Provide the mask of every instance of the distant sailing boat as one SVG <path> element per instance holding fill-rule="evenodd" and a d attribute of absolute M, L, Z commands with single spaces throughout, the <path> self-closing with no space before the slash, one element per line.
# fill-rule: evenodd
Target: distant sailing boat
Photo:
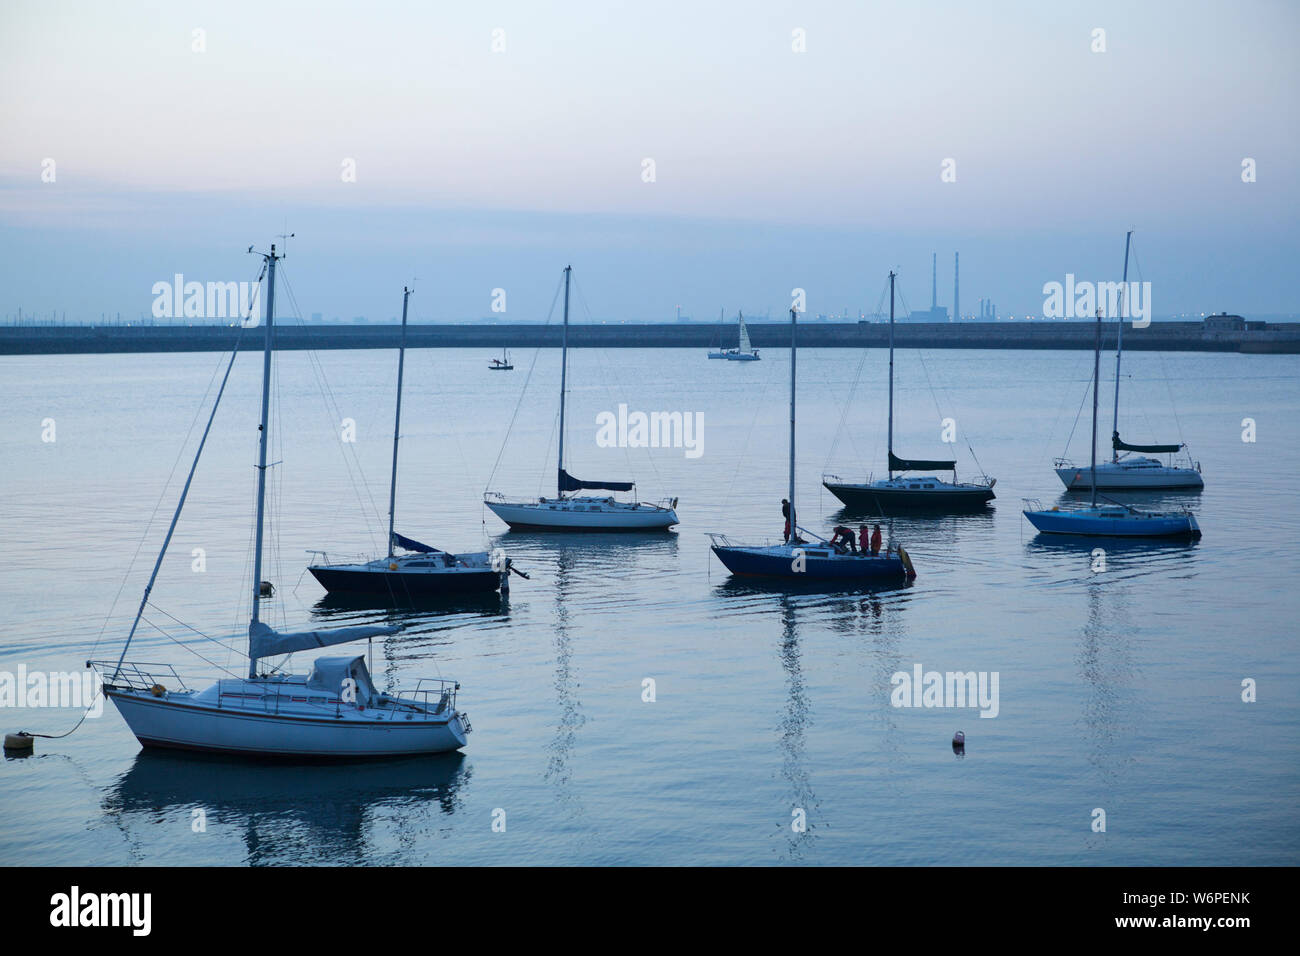
<path fill-rule="evenodd" d="M 665 531 L 679 522 L 675 512 L 677 499 L 665 500 L 658 504 L 620 501 L 612 497 L 568 496 L 570 492 L 586 490 L 635 491 L 635 483 L 605 480 L 581 480 L 573 477 L 564 469 L 565 413 L 567 382 L 567 334 L 569 322 L 569 298 L 571 267 L 565 266 L 564 318 L 562 345 L 557 496 L 551 499 L 511 500 L 497 492 L 485 492 L 483 504 L 513 529 L 532 529 L 552 531 Z"/>
<path fill-rule="evenodd" d="M 722 359 L 736 361 L 756 361 L 760 359 L 758 350 L 753 348 L 751 344 L 746 324 L 743 318 L 743 313 L 738 313 L 738 347 L 734 349 L 721 349 L 708 353 L 708 359 Z"/>
<path fill-rule="evenodd" d="M 724 534 L 710 533 L 712 551 L 733 575 L 788 579 L 792 581 L 832 580 L 850 584 L 893 580 L 903 582 L 916 576 L 910 558 L 902 547 L 888 549 L 881 555 L 842 553 L 823 539 L 816 544 L 810 544 L 799 537 L 799 531 L 818 537 L 798 527 L 795 505 L 795 456 L 797 313 L 791 308 L 791 356 L 788 527 L 784 542 L 776 545 L 733 544 Z"/>
<path fill-rule="evenodd" d="M 1121 458 L 1120 451 L 1172 455 L 1186 449 L 1186 444 L 1136 444 L 1125 442 L 1120 437 L 1118 423 L 1122 350 L 1122 334 L 1127 312 L 1127 279 L 1129 252 L 1132 230 L 1127 233 L 1121 296 L 1123 305 L 1117 324 L 1116 374 L 1112 440 L 1113 458 L 1096 466 L 1096 487 L 1107 490 L 1203 489 L 1204 485 L 1199 466 L 1187 458 L 1185 464 L 1175 465 L 1171 457 L 1168 463 L 1161 463 L 1158 459 L 1125 455 Z M 1055 470 L 1068 491 L 1087 490 L 1091 481 L 1084 469 L 1076 466 L 1066 458 L 1059 458 L 1054 463 Z"/>
<path fill-rule="evenodd" d="M 368 595 L 396 600 L 452 594 L 482 593 L 508 589 L 509 574 L 513 569 L 509 558 L 500 557 L 495 563 L 487 552 L 452 554 L 395 533 L 394 524 L 408 302 L 412 290 L 404 289 L 391 477 L 387 557 L 367 562 L 331 564 L 326 560 L 307 569 L 331 594 Z M 396 555 L 396 547 L 410 553 Z"/>
<path fill-rule="evenodd" d="M 1091 503 L 1087 508 L 1058 508 L 1044 509 L 1037 500 L 1027 499 L 1024 515 L 1040 533 L 1133 538 L 1180 537 L 1200 538 L 1201 532 L 1194 516 L 1187 510 L 1176 512 L 1145 512 L 1125 504 L 1115 503 L 1099 506 L 1095 476 L 1097 472 L 1096 449 L 1100 352 L 1102 335 L 1101 308 L 1097 312 L 1093 392 L 1092 447 L 1090 474 Z"/>
<path fill-rule="evenodd" d="M 261 580 L 262 569 L 276 262 L 281 258 L 272 244 L 270 254 L 262 254 L 267 266 L 267 284 L 251 618 L 249 632 L 247 678 L 221 679 L 201 692 L 189 689 L 170 665 L 126 662 L 126 654 L 142 616 L 178 520 L 236 355 L 232 357 L 138 612 L 118 661 L 89 662 L 105 675 L 104 691 L 144 746 L 276 758 L 357 758 L 439 753 L 464 748 L 471 728 L 466 715 L 456 709 L 456 681 L 421 678 L 413 689 L 390 695 L 376 690 L 362 655 L 319 657 L 308 675 L 286 675 L 273 669 L 258 675 L 259 659 L 397 633 L 398 627 L 358 626 L 323 631 L 277 632 L 260 619 L 260 600 L 266 586 Z"/>
<path fill-rule="evenodd" d="M 500 359 L 495 358 L 491 360 L 488 366 L 490 370 L 501 370 L 506 371 L 514 369 L 514 365 L 509 360 L 508 352 L 503 347 L 503 353 Z"/>
<path fill-rule="evenodd" d="M 988 477 L 976 482 L 957 482 L 955 460 L 913 460 L 897 458 L 893 450 L 894 368 L 895 273 L 890 271 L 890 299 L 888 450 L 888 478 L 856 483 L 846 482 L 834 475 L 823 475 L 823 485 L 849 508 L 881 515 L 893 515 L 923 513 L 942 514 L 981 511 L 995 498 L 993 490 L 996 480 Z M 923 471 L 928 470 L 953 471 L 953 481 L 946 482 L 932 476 L 895 477 L 894 472 Z"/>

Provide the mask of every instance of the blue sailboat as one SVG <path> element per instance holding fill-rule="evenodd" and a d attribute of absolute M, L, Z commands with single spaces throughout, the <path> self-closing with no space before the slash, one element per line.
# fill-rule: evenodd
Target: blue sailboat
<path fill-rule="evenodd" d="M 1189 510 L 1166 512 L 1143 511 L 1129 505 L 1112 501 L 1098 505 L 1096 449 L 1100 352 L 1102 337 L 1102 319 L 1100 307 L 1097 312 L 1093 391 L 1092 444 L 1090 475 L 1091 498 L 1088 507 L 1043 509 L 1039 501 L 1027 499 L 1024 515 L 1039 533 L 1084 536 L 1131 538 L 1159 538 L 1182 537 L 1197 539 L 1202 535 L 1195 518 Z"/>
<path fill-rule="evenodd" d="M 892 547 L 881 553 L 843 553 L 824 539 L 798 526 L 795 505 L 795 456 L 797 313 L 791 308 L 791 358 L 788 522 L 784 541 L 778 544 L 751 545 L 734 543 L 724 534 L 710 533 L 712 551 L 733 575 L 783 579 L 793 582 L 808 581 L 830 581 L 852 584 L 904 582 L 916 577 L 910 558 L 902 547 Z M 801 531 L 818 542 L 813 544 L 799 536 Z"/>

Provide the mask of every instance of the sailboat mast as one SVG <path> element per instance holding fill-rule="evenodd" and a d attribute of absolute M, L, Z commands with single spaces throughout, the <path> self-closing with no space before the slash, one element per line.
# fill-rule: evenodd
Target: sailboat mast
<path fill-rule="evenodd" d="M 1121 361 L 1122 355 L 1122 333 L 1128 310 L 1127 295 L 1128 291 L 1127 278 L 1128 264 L 1132 230 L 1126 233 L 1126 243 L 1123 272 L 1123 280 L 1121 290 L 1121 307 L 1118 319 L 1115 390 L 1113 432 L 1114 437 L 1118 435 L 1118 417 Z M 1113 461 L 1118 462 L 1119 448 L 1113 448 Z"/>
<path fill-rule="evenodd" d="M 409 288 L 404 287 L 404 292 L 397 383 L 397 394 L 393 445 L 392 468 L 390 484 L 390 498 L 387 554 L 390 560 L 394 557 L 395 499 L 397 474 L 404 364 L 404 355 L 406 340 L 408 304 L 410 292 Z"/>
<path fill-rule="evenodd" d="M 888 451 L 889 479 L 893 478 L 892 462 L 893 458 L 892 447 L 893 421 L 894 351 L 894 331 L 895 309 L 894 291 L 895 287 L 895 274 L 892 270 L 889 274 L 890 288 L 890 319 L 889 342 L 889 377 L 888 400 Z"/>
<path fill-rule="evenodd" d="M 797 523 L 795 503 L 795 432 L 796 410 L 796 373 L 797 339 L 796 333 L 797 323 L 797 311 L 791 307 L 791 374 L 790 413 L 789 470 L 789 486 L 788 495 L 790 512 L 789 531 L 786 543 L 790 544 L 797 539 Z"/>
<path fill-rule="evenodd" d="M 269 407 L 273 330 L 275 277 L 277 260 L 276 247 L 272 243 L 270 253 L 265 257 L 268 264 L 267 291 L 265 311 L 265 326 L 261 415 L 259 430 L 259 446 L 256 532 L 252 594 L 253 594 L 251 624 L 260 621 L 260 589 L 262 574 L 265 505 L 266 466 L 269 431 Z M 256 660 L 253 656 L 250 636 L 249 677 L 256 677 Z"/>
<path fill-rule="evenodd" d="M 1098 308 L 1096 314 L 1096 333 L 1094 365 L 1092 432 L 1090 476 L 1091 494 L 1091 506 L 1095 509 L 1097 502 L 1096 467 L 1096 450 L 1099 382 L 1099 364 L 1102 335 L 1102 309 Z"/>
<path fill-rule="evenodd" d="M 562 357 L 561 380 L 558 456 L 557 490 L 558 496 L 564 498 L 564 484 L 563 479 L 564 469 L 565 404 L 567 369 L 567 334 L 569 319 L 570 278 L 571 266 L 565 266 L 565 285 L 562 342 Z"/>

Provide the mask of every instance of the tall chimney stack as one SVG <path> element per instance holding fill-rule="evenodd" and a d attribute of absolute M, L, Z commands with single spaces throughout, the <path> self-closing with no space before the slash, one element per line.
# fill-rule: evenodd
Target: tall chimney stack
<path fill-rule="evenodd" d="M 959 294 L 959 253 L 954 252 L 954 290 L 953 321 L 960 321 Z"/>

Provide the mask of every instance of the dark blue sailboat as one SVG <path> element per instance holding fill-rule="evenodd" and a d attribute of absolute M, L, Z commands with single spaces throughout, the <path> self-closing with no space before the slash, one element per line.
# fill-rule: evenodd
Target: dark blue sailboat
<path fill-rule="evenodd" d="M 823 475 L 823 486 L 853 511 L 890 516 L 908 514 L 953 514 L 985 511 L 988 504 L 996 498 L 993 490 L 996 480 L 989 477 L 963 482 L 957 480 L 955 460 L 902 459 L 894 454 L 893 436 L 894 406 L 894 293 L 896 273 L 889 273 L 890 302 L 888 434 L 888 478 L 856 482 L 845 481 L 834 475 Z M 952 481 L 945 481 L 929 472 L 952 472 Z M 919 471 L 923 474 L 894 474 Z"/>
<path fill-rule="evenodd" d="M 814 581 L 830 581 L 848 584 L 904 582 L 916 576 L 907 552 L 901 547 L 888 549 L 883 553 L 844 553 L 828 542 L 798 526 L 795 505 L 795 439 L 796 403 L 797 312 L 791 308 L 791 370 L 789 468 L 789 516 L 785 540 L 778 544 L 750 545 L 733 543 L 725 534 L 711 533 L 712 551 L 733 575 L 783 579 L 793 582 Z M 818 540 L 815 544 L 800 537 L 800 531 Z"/>
<path fill-rule="evenodd" d="M 394 525 L 403 378 L 408 306 L 410 290 L 404 289 L 391 476 L 387 554 L 384 558 L 354 563 L 331 563 L 322 551 L 322 560 L 307 569 L 329 593 L 368 597 L 385 601 L 403 601 L 446 595 L 480 594 L 508 590 L 510 572 L 527 576 L 513 567 L 508 557 L 482 552 L 452 554 L 397 534 Z"/>

